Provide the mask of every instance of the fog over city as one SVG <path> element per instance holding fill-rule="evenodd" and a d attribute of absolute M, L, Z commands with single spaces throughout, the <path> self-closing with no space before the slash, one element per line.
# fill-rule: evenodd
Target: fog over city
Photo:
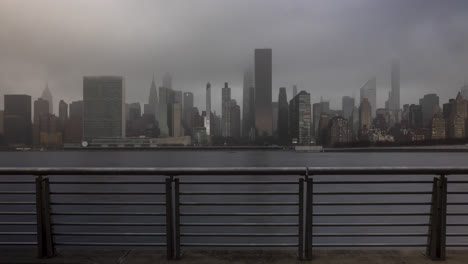
<path fill-rule="evenodd" d="M 341 108 L 341 96 L 346 95 L 359 97 L 359 90 L 367 80 L 375 76 L 377 80 L 377 107 L 383 107 L 389 93 L 391 60 L 398 57 L 401 67 L 401 104 L 416 103 L 425 93 L 439 93 L 441 103 L 454 97 L 468 79 L 468 2 L 464 0 L 437 1 L 433 0 L 351 0 L 334 1 L 329 0 L 305 1 L 240 0 L 232 1 L 204 0 L 191 1 L 117 0 L 84 0 L 74 1 L 52 0 L 31 1 L 1 0 L 0 5 L 0 106 L 3 107 L 3 95 L 13 93 L 30 94 L 34 99 L 40 96 L 47 81 L 56 101 L 63 99 L 68 102 L 82 99 L 84 75 L 120 75 L 126 78 L 127 102 L 147 103 L 151 80 L 154 72 L 158 86 L 162 85 L 162 76 L 166 71 L 173 75 L 173 89 L 194 93 L 195 106 L 205 110 L 205 84 L 209 81 L 212 85 L 212 110 L 221 110 L 221 89 L 226 81 L 232 89 L 232 97 L 241 103 L 243 71 L 248 68 L 253 69 L 254 48 L 271 48 L 273 52 L 273 100 L 277 101 L 279 87 L 287 87 L 289 101 L 293 84 L 311 93 L 311 103 L 318 102 L 320 97 L 331 101 L 331 108 Z"/>

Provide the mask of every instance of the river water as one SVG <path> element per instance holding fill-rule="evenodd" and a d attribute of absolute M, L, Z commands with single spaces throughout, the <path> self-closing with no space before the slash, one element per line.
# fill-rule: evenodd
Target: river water
<path fill-rule="evenodd" d="M 92 152 L 0 152 L 0 167 L 68 167 L 72 166 L 95 167 L 270 167 L 290 166 L 294 167 L 317 166 L 323 167 L 426 166 L 460 167 L 468 165 L 468 153 L 426 153 L 299 153 L 288 151 L 116 151 L 109 152 L 96 151 Z M 297 233 L 297 227 L 254 227 L 182 226 L 182 243 L 297 243 L 297 237 L 272 238 L 268 237 L 196 237 L 188 235 L 194 233 Z M 110 184 L 84 184 L 76 185 L 54 184 L 50 187 L 53 192 L 164 192 L 164 184 L 111 184 L 114 181 L 129 180 L 129 176 L 91 176 L 52 176 L 50 182 L 65 181 L 104 181 Z M 421 184 L 394 184 L 340 185 L 332 184 L 314 185 L 314 192 L 407 191 L 431 192 L 431 183 Z M 181 224 L 228 223 L 297 223 L 297 216 L 181 216 Z M 181 192 L 221 192 L 225 191 L 254 192 L 298 192 L 298 184 L 280 185 L 257 184 L 253 185 L 181 185 Z M 297 213 L 297 206 L 181 206 L 181 214 L 200 213 Z M 329 202 L 430 202 L 431 195 L 334 195 L 314 196 L 314 203 Z M 383 213 L 387 212 L 404 213 L 429 213 L 430 205 L 400 206 L 361 206 L 314 206 L 314 213 Z M 314 223 L 428 223 L 429 215 L 414 216 L 314 216 Z M 52 202 L 164 202 L 164 196 L 151 195 L 52 195 Z M 186 195 L 181 197 L 181 202 L 230 202 L 234 203 L 267 202 L 298 202 L 297 195 L 270 196 L 266 195 L 232 196 L 226 195 L 218 196 Z M 140 223 L 164 223 L 166 218 L 159 216 L 124 216 L 54 215 L 53 219 L 55 223 L 71 222 Z M 70 212 L 122 212 L 133 213 L 142 212 L 165 213 L 164 206 L 153 205 L 137 206 L 126 206 L 54 205 L 53 213 Z M 314 237 L 314 244 L 392 243 L 425 244 L 427 238 L 423 236 L 405 237 L 321 237 Z M 318 226 L 313 229 L 314 234 L 347 233 L 414 233 L 423 234 L 427 232 L 427 226 L 415 227 L 396 226 L 376 227 L 330 227 Z M 59 235 L 54 238 L 56 242 L 164 243 L 166 238 L 158 236 L 78 236 Z M 165 226 L 68 226 L 56 225 L 53 231 L 58 233 L 81 232 L 136 232 L 165 233 Z M 277 177 L 248 175 L 234 178 L 220 175 L 218 176 L 181 177 L 181 182 L 202 180 L 221 181 L 268 181 L 273 180 L 297 182 L 298 177 L 293 175 Z M 313 181 L 358 180 L 413 180 L 432 181 L 433 176 L 412 176 L 402 175 L 392 176 L 375 175 L 371 176 L 315 176 Z M 35 222 L 35 215 L 14 216 L 0 215 L 0 222 Z M 34 191 L 34 184 L 21 185 L 1 184 L 0 191 Z M 35 226 L 10 226 L 0 225 L 0 231 L 35 232 Z M 10 206 L 0 204 L 0 211 L 35 211 L 34 205 Z M 3 195 L 2 201 L 34 201 L 34 195 Z M 35 241 L 35 236 L 0 236 L 0 241 Z M 132 176 L 132 181 L 163 181 L 162 177 Z M 468 184 L 453 184 L 449 184 L 449 191 L 468 191 Z M 448 223 L 466 223 L 468 218 L 464 216 L 448 216 Z M 448 202 L 466 202 L 467 195 L 449 195 Z M 468 212 L 468 206 L 453 206 L 448 207 L 449 212 Z M 447 243 L 467 243 L 468 239 L 457 237 L 447 237 Z M 468 233 L 465 227 L 449 227 L 447 233 Z M 453 176 L 448 180 L 468 180 L 462 176 Z M 22 176 L 21 180 L 34 181 L 34 177 Z M 3 180 L 14 180 L 18 177 L 3 176 Z"/>

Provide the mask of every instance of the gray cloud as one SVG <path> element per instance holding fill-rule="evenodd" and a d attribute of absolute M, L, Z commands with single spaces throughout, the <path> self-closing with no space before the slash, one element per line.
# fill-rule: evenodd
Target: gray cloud
<path fill-rule="evenodd" d="M 240 102 L 243 69 L 253 65 L 253 52 L 255 48 L 269 47 L 273 49 L 273 96 L 276 101 L 279 87 L 298 84 L 300 89 L 310 91 L 315 102 L 322 96 L 330 100 L 333 107 L 340 108 L 342 95 L 358 95 L 359 88 L 372 76 L 377 76 L 378 94 L 378 106 L 382 108 L 390 86 L 390 62 L 393 57 L 401 58 L 402 103 L 414 103 L 427 92 L 439 92 L 442 102 L 453 96 L 468 77 L 468 3 L 464 1 L 402 0 L 382 1 L 368 0 L 306 0 L 302 1 L 246 0 L 227 1 L 211 0 L 188 1 L 116 0 L 86 0 L 74 1 L 52 0 L 31 1 L 3 0 L 0 4 L 0 93 L 26 93 L 38 98 L 47 80 L 56 99 L 77 100 L 82 96 L 82 75 L 123 75 L 127 79 L 127 102 L 145 102 L 148 95 L 152 74 L 156 73 L 158 83 L 162 83 L 162 75 L 167 71 L 173 73 L 175 89 L 195 92 L 195 105 L 204 110 L 204 86 L 207 81 L 213 82 L 213 99 L 221 97 L 220 89 L 226 80 L 233 89 L 233 97 Z M 219 99 L 214 105 L 214 109 L 220 111 Z"/>

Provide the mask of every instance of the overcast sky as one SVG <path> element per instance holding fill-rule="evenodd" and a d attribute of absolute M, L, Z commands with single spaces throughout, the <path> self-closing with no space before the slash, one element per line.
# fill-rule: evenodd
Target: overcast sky
<path fill-rule="evenodd" d="M 224 82 L 229 82 L 234 99 L 241 103 L 243 70 L 253 66 L 254 48 L 273 48 L 273 101 L 277 100 L 279 87 L 287 87 L 289 101 L 293 84 L 311 93 L 313 102 L 318 102 L 321 96 L 330 101 L 333 108 L 341 108 L 342 95 L 359 96 L 359 88 L 373 76 L 377 77 L 378 107 L 383 107 L 390 88 L 390 71 L 392 58 L 399 58 L 401 65 L 401 103 L 415 103 L 426 93 L 439 93 L 442 103 L 453 97 L 468 78 L 468 1 L 464 0 L 288 0 L 184 0 L 0 0 L 0 104 L 3 109 L 3 94 L 24 93 L 39 97 L 47 81 L 54 96 L 54 111 L 57 112 L 59 98 L 69 101 L 82 99 L 82 75 L 123 75 L 127 83 L 127 102 L 147 102 L 153 72 L 158 86 L 162 84 L 163 73 L 170 72 L 173 76 L 173 89 L 194 92 L 196 106 L 204 110 L 206 81 L 212 82 L 212 109 L 220 111 L 221 88 Z"/>

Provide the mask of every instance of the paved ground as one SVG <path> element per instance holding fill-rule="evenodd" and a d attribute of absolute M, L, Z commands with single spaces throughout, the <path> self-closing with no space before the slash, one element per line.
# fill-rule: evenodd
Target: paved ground
<path fill-rule="evenodd" d="M 182 260 L 170 261 L 166 260 L 165 253 L 161 251 L 139 250 L 59 250 L 56 257 L 49 259 L 37 259 L 34 250 L 26 249 L 13 249 L 15 250 L 0 249 L 0 263 L 5 264 L 24 264 L 49 263 L 54 264 L 59 263 L 76 264 L 105 264 L 110 263 L 114 264 L 141 263 L 212 264 L 234 263 L 238 264 L 251 263 L 285 264 L 294 263 L 306 263 L 297 260 L 295 252 L 289 251 L 275 251 L 271 250 L 265 251 L 204 251 L 200 250 L 194 251 L 186 251 L 183 256 Z M 426 258 L 421 251 L 413 250 L 323 250 L 318 250 L 314 252 L 314 258 L 311 263 L 318 264 L 331 264 L 335 263 L 344 264 L 394 264 L 392 263 L 411 264 L 436 263 Z M 449 251 L 448 256 L 446 261 L 437 263 L 457 264 L 464 264 L 468 263 L 468 251 Z"/>

